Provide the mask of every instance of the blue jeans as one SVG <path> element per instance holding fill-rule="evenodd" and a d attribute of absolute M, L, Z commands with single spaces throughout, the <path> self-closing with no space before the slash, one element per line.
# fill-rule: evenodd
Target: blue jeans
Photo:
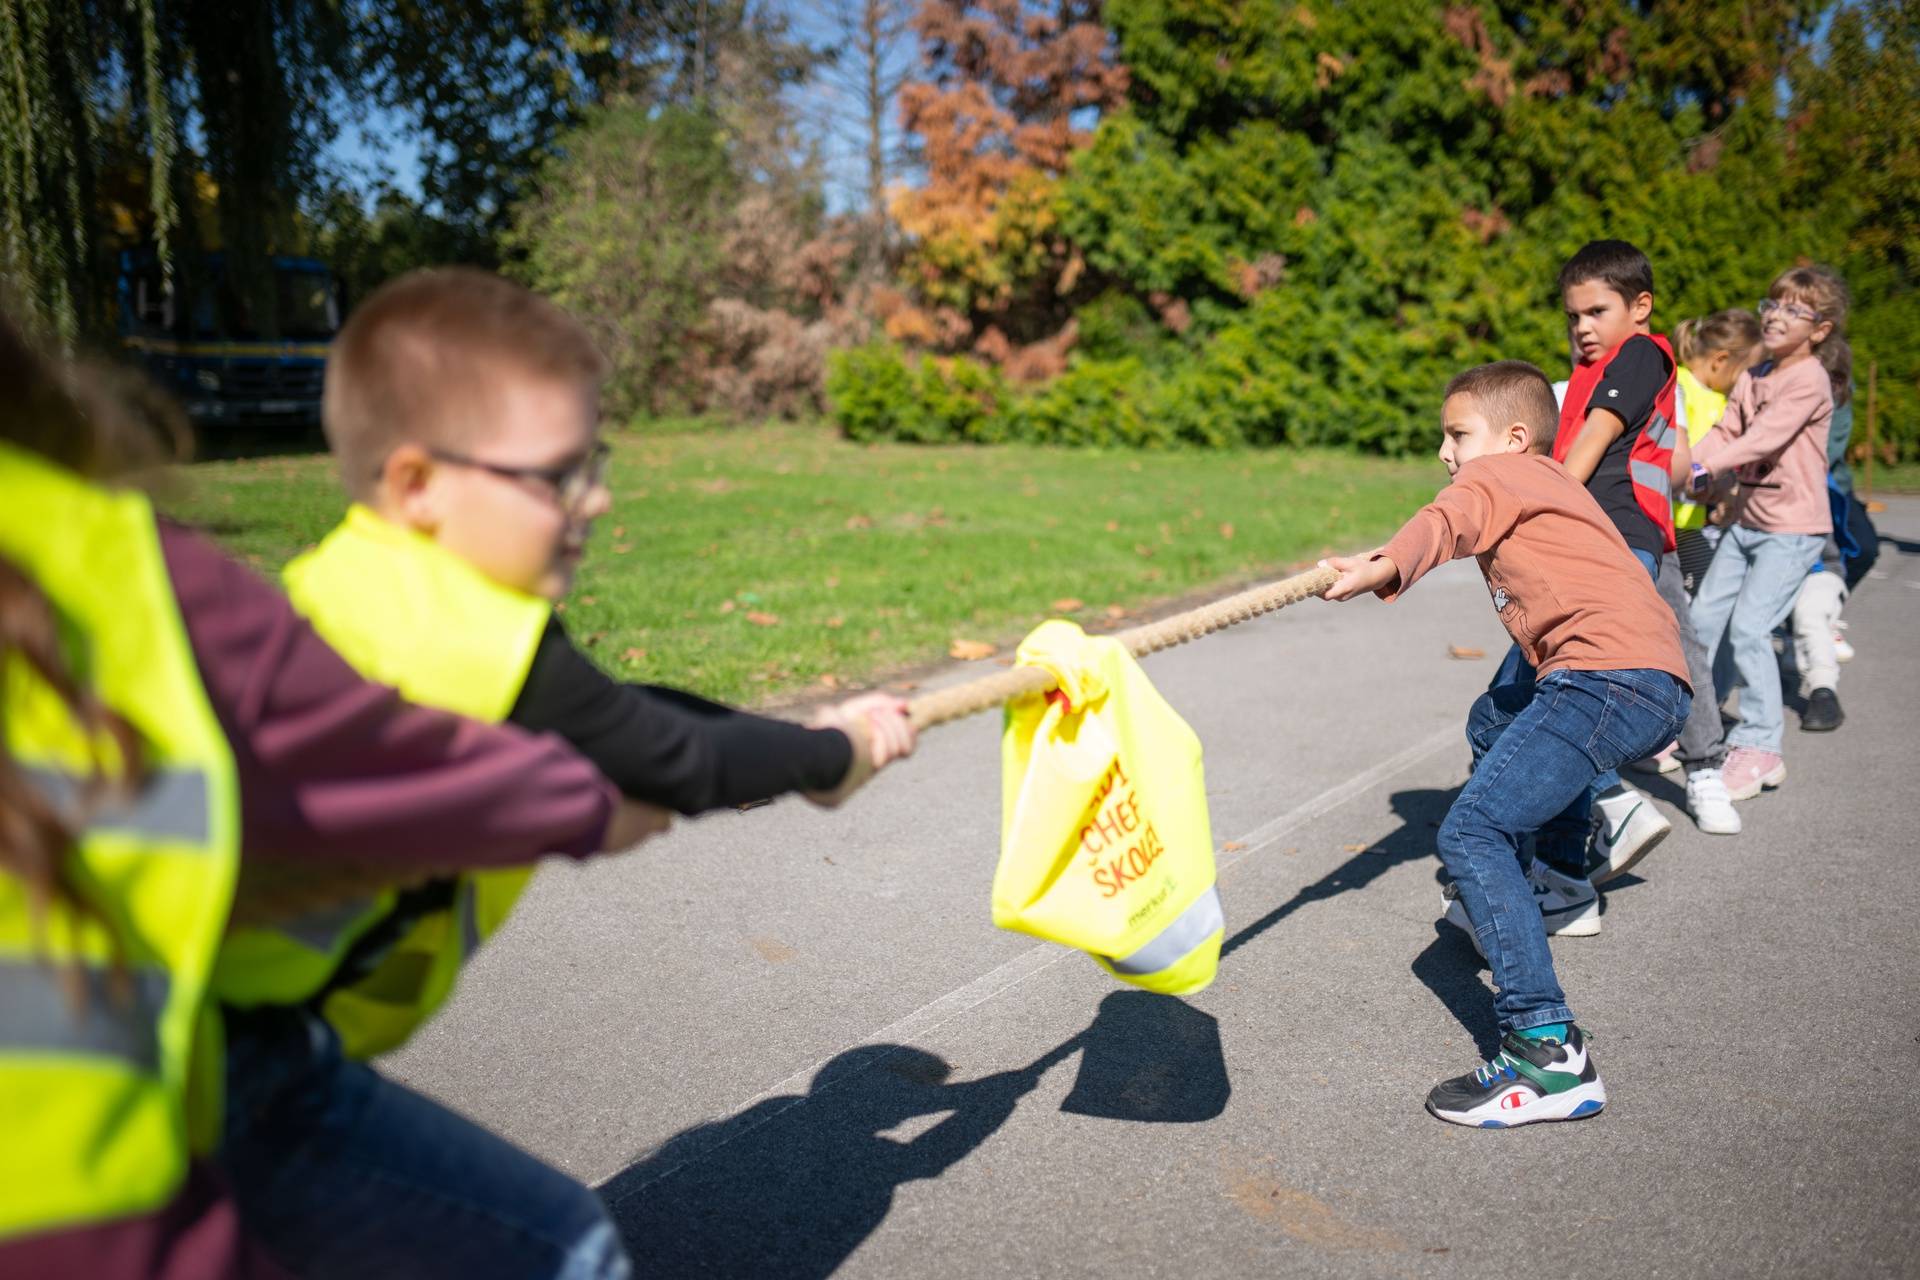
<path fill-rule="evenodd" d="M 1525 690 L 1508 698 L 1510 705 L 1523 705 L 1530 698 L 1535 676 L 1534 668 L 1526 661 L 1518 645 L 1514 643 L 1509 649 L 1489 686 L 1488 693 L 1510 686 L 1525 686 Z M 1568 849 L 1558 839 L 1538 851 L 1548 864 L 1565 873 L 1581 878 L 1585 877 L 1587 829 L 1583 829 L 1579 850 Z M 1589 800 L 1619 785 L 1622 781 L 1616 767 L 1602 770 L 1589 789 Z M 1477 725 L 1471 711 L 1467 730 L 1470 743 L 1474 744 L 1474 760 L 1477 764 L 1484 750 L 1480 743 L 1486 738 L 1489 726 L 1484 723 Z M 1647 552 L 1629 547 L 1631 553 L 1657 583 L 1659 578 L 1659 560 Z"/>
<path fill-rule="evenodd" d="M 612 1221 L 595 1193 L 484 1129 L 342 1055 L 336 1032 L 303 1009 L 276 1009 L 228 1016 L 226 1131 L 216 1158 L 232 1186 L 244 1228 L 293 1274 L 302 1278 L 398 1276 L 475 1280 L 552 1276 L 558 1280 L 625 1280 L 632 1268 Z"/>
<path fill-rule="evenodd" d="M 1736 525 L 1727 529 L 1697 590 L 1692 607 L 1692 621 L 1699 640 L 1709 654 L 1715 653 L 1725 637 L 1743 689 L 1740 699 L 1740 723 L 1727 734 L 1727 745 L 1780 753 L 1783 744 L 1784 718 L 1777 657 L 1772 646 L 1772 632 L 1788 615 L 1811 566 L 1818 561 L 1825 539 L 1817 535 L 1763 532 Z M 1718 687 L 1721 696 L 1730 690 Z"/>
<path fill-rule="evenodd" d="M 1486 734 L 1485 751 L 1439 829 L 1438 847 L 1491 969 L 1496 991 L 1494 1005 L 1503 1032 L 1574 1020 L 1556 979 L 1542 919 L 1520 858 L 1520 840 L 1537 831 L 1542 845 L 1586 837 L 1590 786 L 1596 775 L 1652 753 L 1675 738 L 1692 704 L 1687 688 L 1670 674 L 1655 670 L 1577 671 L 1561 669 L 1532 684 L 1491 690 L 1476 701 L 1472 719 Z"/>

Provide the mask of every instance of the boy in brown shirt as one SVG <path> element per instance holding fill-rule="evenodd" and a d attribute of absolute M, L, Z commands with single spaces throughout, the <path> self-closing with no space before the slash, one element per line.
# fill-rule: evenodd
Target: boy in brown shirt
<path fill-rule="evenodd" d="M 1605 1107 L 1606 1091 L 1556 979 L 1541 910 L 1520 859 L 1522 837 L 1537 832 L 1541 842 L 1584 840 L 1590 821 L 1589 785 L 1602 772 L 1651 753 L 1673 739 L 1692 702 L 1675 618 L 1612 522 L 1584 486 L 1548 457 L 1558 414 L 1551 386 L 1540 370 L 1522 361 L 1504 361 L 1463 372 L 1448 385 L 1443 402 L 1441 459 L 1454 481 L 1375 553 L 1326 561 L 1342 575 L 1325 597 L 1339 602 L 1370 591 L 1391 602 L 1431 569 L 1460 556 L 1476 557 L 1504 626 L 1538 673 L 1538 681 L 1483 693 L 1472 714 L 1491 740 L 1439 830 L 1438 847 L 1475 940 L 1492 970 L 1503 1045 L 1489 1063 L 1433 1087 L 1425 1104 L 1437 1118 L 1468 1126 L 1495 1127 L 1590 1116 Z"/>

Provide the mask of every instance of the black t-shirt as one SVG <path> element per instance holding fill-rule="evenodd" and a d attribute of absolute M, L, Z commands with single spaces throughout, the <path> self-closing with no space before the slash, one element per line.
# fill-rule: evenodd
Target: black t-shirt
<path fill-rule="evenodd" d="M 852 744 L 840 730 L 816 729 L 753 714 L 674 689 L 616 682 L 576 649 L 556 616 L 542 635 L 509 721 L 532 732 L 556 732 L 602 771 L 625 795 L 689 814 L 766 799 L 791 791 L 831 790 L 843 780 L 852 761 Z"/>
<path fill-rule="evenodd" d="M 1664 552 L 1665 538 L 1660 528 L 1640 506 L 1633 487 L 1629 464 L 1632 447 L 1648 424 L 1661 390 L 1672 371 L 1667 357 L 1650 337 L 1638 334 L 1625 342 L 1610 362 L 1582 412 L 1582 419 L 1597 407 L 1618 416 L 1625 428 L 1606 450 L 1586 486 L 1631 548 L 1645 551 L 1657 558 Z"/>

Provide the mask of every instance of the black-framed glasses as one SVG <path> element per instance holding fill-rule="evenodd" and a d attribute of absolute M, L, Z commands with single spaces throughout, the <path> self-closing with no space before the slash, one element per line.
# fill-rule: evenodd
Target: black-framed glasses
<path fill-rule="evenodd" d="M 552 467 L 518 466 L 493 463 L 451 450 L 429 447 L 430 456 L 453 465 L 475 468 L 523 484 L 538 482 L 562 509 L 569 512 L 578 510 L 593 491 L 605 482 L 612 449 L 605 441 L 595 441 L 588 453 L 576 461 Z"/>
<path fill-rule="evenodd" d="M 1796 302 L 1784 302 L 1770 298 L 1759 302 L 1758 307 L 1759 314 L 1763 319 L 1777 311 L 1792 319 L 1802 320 L 1810 324 L 1818 324 L 1822 318 L 1821 313 Z"/>

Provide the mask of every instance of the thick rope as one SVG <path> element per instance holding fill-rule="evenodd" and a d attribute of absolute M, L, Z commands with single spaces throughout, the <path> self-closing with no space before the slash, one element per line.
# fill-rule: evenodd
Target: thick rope
<path fill-rule="evenodd" d="M 1315 568 L 1113 636 L 1138 658 L 1324 593 L 1339 577 L 1333 569 Z M 1020 696 L 1051 691 L 1057 684 L 1051 674 L 1036 667 L 1017 667 L 911 699 L 908 712 L 916 728 L 923 729 L 986 710 Z"/>
<path fill-rule="evenodd" d="M 315 909 L 443 875 L 458 874 L 460 867 L 449 867 L 439 872 L 417 867 L 400 872 L 386 864 L 348 864 L 320 867 L 245 860 L 233 910 L 233 927 L 286 920 Z M 1141 657 L 1324 593 L 1338 577 L 1332 569 L 1316 569 L 1245 591 L 1213 603 L 1114 635 L 1135 657 Z M 915 698 L 909 704 L 909 713 L 917 728 L 926 728 L 984 711 L 1021 696 L 1046 692 L 1057 686 L 1052 674 L 1036 667 L 1015 667 Z"/>

